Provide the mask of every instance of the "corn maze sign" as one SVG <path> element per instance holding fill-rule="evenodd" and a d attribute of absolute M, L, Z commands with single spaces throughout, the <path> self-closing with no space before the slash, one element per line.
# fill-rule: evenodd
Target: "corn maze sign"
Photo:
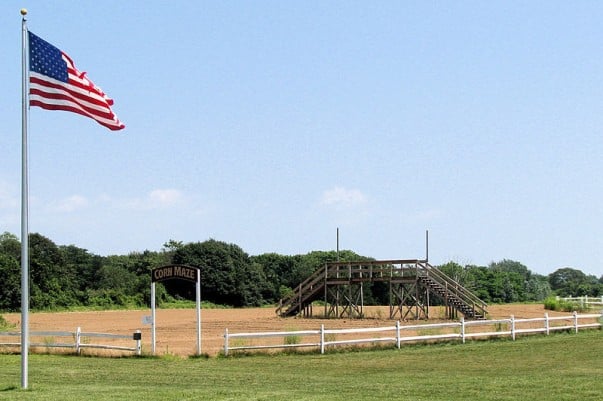
<path fill-rule="evenodd" d="M 152 269 L 151 274 L 151 338 L 152 354 L 154 355 L 156 351 L 156 296 L 155 291 L 156 283 L 171 279 L 178 279 L 196 282 L 196 302 L 197 338 L 197 355 L 201 354 L 201 320 L 200 305 L 201 301 L 200 278 L 200 268 L 192 266 L 180 265 L 167 265 Z"/>
<path fill-rule="evenodd" d="M 183 265 L 169 265 L 156 268 L 152 270 L 152 282 L 159 282 L 171 279 L 181 279 L 190 281 L 195 282 L 197 281 L 200 270 L 196 267 L 187 266 Z"/>

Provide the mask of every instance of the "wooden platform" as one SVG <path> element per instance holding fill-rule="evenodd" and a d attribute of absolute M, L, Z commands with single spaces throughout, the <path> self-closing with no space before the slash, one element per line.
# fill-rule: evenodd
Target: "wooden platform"
<path fill-rule="evenodd" d="M 309 317 L 313 315 L 312 301 L 324 300 L 324 317 L 344 318 L 363 317 L 363 283 L 383 282 L 389 284 L 390 314 L 391 319 L 399 318 L 403 320 L 429 318 L 429 308 L 432 298 L 436 298 L 446 306 L 447 318 L 454 319 L 460 313 L 467 319 L 485 319 L 487 312 L 487 305 L 470 291 L 424 260 L 412 259 L 406 260 L 357 261 L 353 262 L 331 262 L 316 271 L 296 287 L 292 295 L 281 300 L 276 311 L 280 316 L 293 316 L 300 315 Z"/>

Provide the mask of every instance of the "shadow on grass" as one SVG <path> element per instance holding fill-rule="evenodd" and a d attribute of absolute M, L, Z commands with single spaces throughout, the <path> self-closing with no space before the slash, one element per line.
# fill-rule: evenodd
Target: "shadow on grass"
<path fill-rule="evenodd" d="M 4 392 L 18 390 L 18 387 L 14 385 L 9 386 L 0 388 L 0 392 Z"/>

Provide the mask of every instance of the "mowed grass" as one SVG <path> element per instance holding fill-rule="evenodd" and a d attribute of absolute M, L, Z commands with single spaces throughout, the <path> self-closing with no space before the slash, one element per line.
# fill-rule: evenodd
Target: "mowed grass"
<path fill-rule="evenodd" d="M 587 332 L 521 337 L 515 342 L 508 340 L 429 345 L 404 345 L 400 351 L 392 348 L 367 351 L 330 353 L 326 354 L 262 355 L 222 358 L 179 359 L 174 357 L 144 358 L 104 358 L 30 354 L 29 375 L 29 390 L 20 390 L 20 355 L 0 355 L 0 400 L 266 400 L 447 400 L 564 400 L 599 401 L 603 399 L 603 335 L 601 329 Z"/>

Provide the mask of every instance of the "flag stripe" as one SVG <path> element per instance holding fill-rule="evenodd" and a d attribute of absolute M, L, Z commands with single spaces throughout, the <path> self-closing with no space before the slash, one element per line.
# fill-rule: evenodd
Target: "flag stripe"
<path fill-rule="evenodd" d="M 30 73 L 30 93 L 38 92 L 39 95 L 43 96 L 46 94 L 51 97 L 55 95 L 64 97 L 81 104 L 86 104 L 90 107 L 97 106 L 98 111 L 107 110 L 106 103 L 100 96 L 90 93 L 90 94 L 78 88 L 65 85 L 61 85 L 54 82 L 53 83 L 51 78 L 46 79 L 37 77 L 35 73 Z"/>
<path fill-rule="evenodd" d="M 107 124 L 113 123 L 114 118 L 113 114 L 98 110 L 90 107 L 86 107 L 79 103 L 73 102 L 70 97 L 55 93 L 48 94 L 34 89 L 30 91 L 30 104 L 35 99 L 38 103 L 42 103 L 46 102 L 51 105 L 63 104 L 82 111 L 87 116 L 93 118 L 97 118 Z"/>
<path fill-rule="evenodd" d="M 70 57 L 60 50 L 29 31 L 29 38 L 30 71 L 29 78 L 30 87 L 29 92 L 29 106 L 36 106 L 49 110 L 62 110 L 76 113 L 93 119 L 102 125 L 112 130 L 119 130 L 125 127 L 114 114 L 110 107 L 114 103 L 111 99 L 83 73 L 78 71 Z"/>
<path fill-rule="evenodd" d="M 123 128 L 123 126 L 116 126 L 113 120 L 107 120 L 110 122 L 106 122 L 102 119 L 98 117 L 93 117 L 88 113 L 72 105 L 74 103 L 52 104 L 45 98 L 42 100 L 37 99 L 34 95 L 30 99 L 30 106 L 37 106 L 47 110 L 59 110 L 72 112 L 88 117 L 92 118 L 102 125 L 114 131 L 119 130 Z"/>

